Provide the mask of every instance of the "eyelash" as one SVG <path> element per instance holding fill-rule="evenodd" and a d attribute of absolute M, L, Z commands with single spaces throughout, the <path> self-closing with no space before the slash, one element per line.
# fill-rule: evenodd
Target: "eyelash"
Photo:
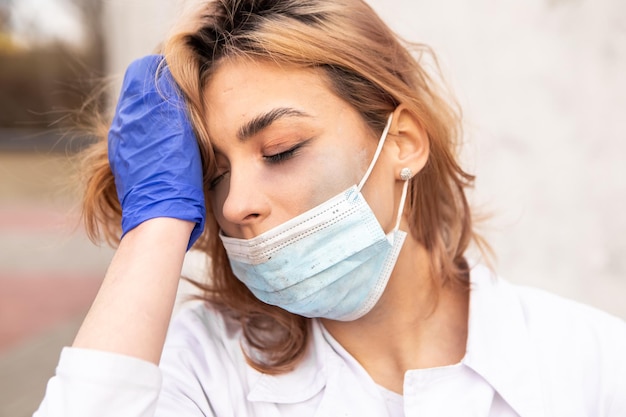
<path fill-rule="evenodd" d="M 212 178 L 209 183 L 209 190 L 213 190 L 219 183 L 228 173 L 228 171 L 225 172 L 221 174 L 216 177 Z"/>
<path fill-rule="evenodd" d="M 269 155 L 263 156 L 264 160 L 271 164 L 279 164 L 295 156 L 298 151 L 308 142 L 308 140 L 297 144 L 291 148 L 287 150 L 273 155 Z M 209 190 L 213 190 L 230 171 L 227 171 L 210 180 L 209 185 Z"/>
<path fill-rule="evenodd" d="M 296 145 L 291 148 L 287 150 L 273 155 L 269 155 L 263 156 L 264 160 L 272 164 L 278 164 L 287 160 L 293 157 L 297 152 L 307 141 L 296 144 Z"/>

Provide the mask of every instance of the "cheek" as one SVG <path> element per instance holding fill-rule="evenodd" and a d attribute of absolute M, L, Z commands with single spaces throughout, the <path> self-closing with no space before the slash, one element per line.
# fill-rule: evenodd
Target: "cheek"
<path fill-rule="evenodd" d="M 401 185 L 398 185 L 394 179 L 392 170 L 386 170 L 382 163 L 377 171 L 376 167 L 367 181 L 362 191 L 363 195 L 382 227 L 386 233 L 390 232 L 395 225 L 397 214 L 396 199 L 398 199 L 401 191 Z"/>
<path fill-rule="evenodd" d="M 225 196 L 222 196 L 223 193 L 213 190 L 208 190 L 207 195 L 211 210 L 213 216 L 217 222 L 220 229 L 224 230 L 225 227 L 227 227 L 226 223 L 222 214 L 222 209 L 225 200 Z"/>
<path fill-rule="evenodd" d="M 341 157 L 336 152 L 327 155 L 323 155 L 313 161 L 310 166 L 308 172 L 301 182 L 302 196 L 303 200 L 308 208 L 312 208 L 318 205 L 344 191 L 353 185 L 357 184 L 365 170 L 361 168 L 357 158 L 347 157 Z"/>
<path fill-rule="evenodd" d="M 283 166 L 266 167 L 258 169 L 253 173 L 255 194 L 253 198 L 259 200 L 250 204 L 262 202 L 264 207 L 268 207 L 268 217 L 263 219 L 265 230 L 277 226 L 321 204 L 359 182 L 368 166 L 371 152 L 366 149 L 348 152 L 340 147 L 332 147 L 327 151 L 308 155 L 304 158 L 286 162 Z M 224 218 L 222 209 L 229 196 L 229 181 L 226 179 L 216 187 L 208 192 L 209 201 L 215 217 L 220 227 L 227 234 L 235 233 L 234 226 Z"/>
<path fill-rule="evenodd" d="M 359 184 L 369 165 L 374 150 L 363 148 L 352 149 L 348 152 L 340 148 L 333 149 L 313 160 L 307 174 L 303 174 L 303 178 L 301 182 L 301 189 L 298 193 L 302 199 L 301 203 L 305 210 L 312 208 L 322 203 L 353 186 Z M 369 179 L 365 186 L 366 189 L 370 181 Z M 369 187 L 374 189 L 377 187 Z"/>
<path fill-rule="evenodd" d="M 395 220 L 393 213 L 394 201 L 392 193 L 387 192 L 388 187 L 382 188 L 382 185 L 379 187 L 372 182 L 369 187 L 365 187 L 363 194 L 366 200 L 385 232 L 389 232 L 393 226 L 393 220 Z"/>

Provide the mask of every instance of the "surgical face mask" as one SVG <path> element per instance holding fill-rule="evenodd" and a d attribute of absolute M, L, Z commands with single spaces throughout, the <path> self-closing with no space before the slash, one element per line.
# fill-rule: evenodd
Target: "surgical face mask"
<path fill-rule="evenodd" d="M 369 176 L 381 151 L 391 123 L 391 115 L 382 134 L 372 161 L 359 185 L 355 185 L 316 207 L 260 235 L 248 240 L 228 237 L 220 234 L 235 276 L 247 286 L 256 297 L 265 303 L 278 306 L 295 314 L 307 317 L 321 317 L 335 320 L 348 321 L 358 319 L 370 311 L 382 295 L 396 262 L 406 234 L 398 229 L 406 196 L 408 179 L 405 183 L 394 229 L 387 236 L 361 193 L 361 189 Z"/>

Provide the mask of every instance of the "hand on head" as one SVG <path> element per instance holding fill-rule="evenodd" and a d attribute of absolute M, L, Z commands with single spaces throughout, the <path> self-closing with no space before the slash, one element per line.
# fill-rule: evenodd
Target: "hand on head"
<path fill-rule="evenodd" d="M 202 164 L 198 144 L 188 117 L 185 103 L 165 63 L 163 56 L 151 55 L 134 61 L 127 69 L 118 103 L 108 137 L 108 152 L 110 164 L 114 176 L 118 196 L 122 209 L 122 229 L 123 235 L 148 219 L 159 217 L 171 217 L 196 223 L 190 238 L 188 248 L 192 246 L 203 230 L 206 212 L 204 202 Z"/>

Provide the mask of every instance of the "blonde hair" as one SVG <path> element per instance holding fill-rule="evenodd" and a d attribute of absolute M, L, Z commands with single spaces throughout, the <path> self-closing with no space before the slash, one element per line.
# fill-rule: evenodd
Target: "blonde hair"
<path fill-rule="evenodd" d="M 190 117 L 202 150 L 206 188 L 215 168 L 206 124 L 204 90 L 220 62 L 225 59 L 238 58 L 273 61 L 278 64 L 321 69 L 328 77 L 330 88 L 358 111 L 373 131 L 381 132 L 388 116 L 400 103 L 416 116 L 427 133 L 430 143 L 430 155 L 427 164 L 411 182 L 406 209 L 412 235 L 423 245 L 430 255 L 430 267 L 440 286 L 451 285 L 468 288 L 468 266 L 463 255 L 472 240 L 481 242 L 473 229 L 471 213 L 464 190 L 472 185 L 474 177 L 463 170 L 456 160 L 460 137 L 460 112 L 427 71 L 426 66 L 437 62 L 431 50 L 424 45 L 403 43 L 364 1 L 358 0 L 216 0 L 203 2 L 190 16 L 186 16 L 163 46 L 163 53 L 173 76 L 180 87 L 187 101 Z M 206 228 L 195 248 L 205 251 L 211 259 L 211 279 L 197 285 L 203 289 L 203 299 L 218 305 L 241 322 L 251 365 L 265 373 L 288 372 L 304 354 L 309 334 L 308 320 L 260 301 L 233 275 L 224 249 L 218 236 L 218 225 L 209 211 Z M 120 207 L 103 145 L 91 152 L 89 162 L 92 166 L 85 195 L 84 214 L 89 233 L 94 238 L 104 235 L 111 242 L 119 236 Z"/>

